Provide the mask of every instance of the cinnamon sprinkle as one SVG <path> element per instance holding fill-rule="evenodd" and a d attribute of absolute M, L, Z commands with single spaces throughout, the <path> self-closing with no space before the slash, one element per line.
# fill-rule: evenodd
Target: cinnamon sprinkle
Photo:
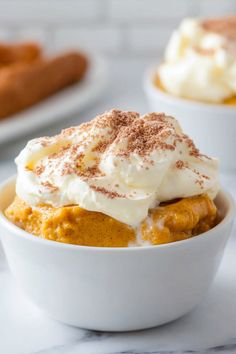
<path fill-rule="evenodd" d="M 202 180 L 198 179 L 197 180 L 196 178 L 195 183 L 199 185 L 202 190 L 203 188 L 203 186 L 204 182 Z"/>
<path fill-rule="evenodd" d="M 175 164 L 176 168 L 179 169 L 183 169 L 185 167 L 185 163 L 181 160 L 178 160 Z"/>
<path fill-rule="evenodd" d="M 105 187 L 100 187 L 92 185 L 90 185 L 90 188 L 96 191 L 97 192 L 99 192 L 106 195 L 107 197 L 111 199 L 118 198 L 126 198 L 126 195 L 124 194 L 120 194 L 114 191 L 110 191 L 104 188 Z"/>
<path fill-rule="evenodd" d="M 39 138 L 39 143 L 40 143 L 42 147 L 46 147 L 49 146 L 50 142 L 50 137 L 49 136 L 46 136 Z"/>
<path fill-rule="evenodd" d="M 201 174 L 202 178 L 209 180 L 211 178 L 209 176 L 202 174 L 202 176 Z"/>
<path fill-rule="evenodd" d="M 45 187 L 46 187 L 50 190 L 52 191 L 50 192 L 54 192 L 59 190 L 60 189 L 56 186 L 55 186 L 48 181 L 44 181 L 46 182 L 41 182 L 41 184 Z"/>
<path fill-rule="evenodd" d="M 118 155 L 128 157 L 133 153 L 135 153 L 141 156 L 149 155 L 153 150 L 175 150 L 175 146 L 173 144 L 169 144 L 164 140 L 172 134 L 166 131 L 167 127 L 168 128 L 173 130 L 173 125 L 168 122 L 167 118 L 171 118 L 166 116 L 162 113 L 160 114 L 152 113 L 138 119 L 137 118 L 133 124 L 127 126 L 122 130 L 118 134 L 116 141 L 117 143 L 127 139 L 127 147 L 119 152 Z"/>
<path fill-rule="evenodd" d="M 194 47 L 195 51 L 201 55 L 204 56 L 213 56 L 215 54 L 216 50 L 214 49 L 209 49 L 197 47 Z"/>
<path fill-rule="evenodd" d="M 219 34 L 223 36 L 227 39 L 231 41 L 235 41 L 236 39 L 236 15 L 231 15 L 233 16 L 227 16 L 218 18 L 208 19 L 202 21 L 202 26 L 206 31 L 213 32 Z"/>
<path fill-rule="evenodd" d="M 96 177 L 101 177 L 105 175 L 99 168 L 101 160 L 105 155 L 108 148 L 115 157 L 119 157 L 120 162 L 128 160 L 134 155 L 139 155 L 142 159 L 139 165 L 148 170 L 150 165 L 154 165 L 154 161 L 150 155 L 155 151 L 162 151 L 166 152 L 175 151 L 178 147 L 179 142 L 186 145 L 189 155 L 199 159 L 205 156 L 201 154 L 192 141 L 188 136 L 180 132 L 175 119 L 162 113 L 153 113 L 147 114 L 141 117 L 137 112 L 125 112 L 118 110 L 112 110 L 97 117 L 91 121 L 83 124 L 78 127 L 74 127 L 64 130 L 58 136 L 54 137 L 55 141 L 65 140 L 69 137 L 68 142 L 55 153 L 49 154 L 47 158 L 47 162 L 52 176 L 55 169 L 60 171 L 61 176 L 71 175 L 74 174 L 85 180 L 89 181 Z M 90 188 L 104 194 L 110 198 L 124 198 L 127 196 L 91 184 Z M 34 172 L 38 177 L 44 172 L 46 167 L 41 164 L 35 168 Z M 41 184 L 53 191 L 57 191 L 59 189 L 48 181 Z M 188 167 L 185 162 L 180 159 L 175 164 L 176 168 L 181 169 Z M 41 143 L 50 144 L 50 139 L 46 137 L 41 140 Z M 208 179 L 209 177 L 202 175 L 201 178 Z M 75 138 L 73 143 L 73 136 L 78 136 L 78 140 Z M 86 151 L 88 147 L 89 157 Z M 116 166 L 116 160 L 113 165 Z M 196 183 L 202 184 L 202 181 Z M 118 187 L 117 183 L 114 187 Z"/>
<path fill-rule="evenodd" d="M 38 176 L 40 176 L 45 170 L 45 166 L 43 165 L 38 165 L 40 166 L 36 166 L 35 170 L 34 168 L 34 173 Z"/>

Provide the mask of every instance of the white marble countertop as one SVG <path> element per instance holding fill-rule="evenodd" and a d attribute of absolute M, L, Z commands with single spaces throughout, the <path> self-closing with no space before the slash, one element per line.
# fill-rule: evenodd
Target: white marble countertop
<path fill-rule="evenodd" d="M 149 354 L 160 353 L 165 354 L 196 353 L 236 353 L 236 227 L 234 227 L 231 239 L 228 244 L 223 261 L 213 285 L 204 301 L 191 313 L 178 320 L 164 326 L 144 331 L 125 333 L 106 333 L 90 331 L 67 326 L 49 319 L 29 301 L 17 286 L 9 271 L 2 249 L 0 247 L 0 354 L 65 354 L 111 354 L 126 353 Z M 82 120 L 91 118 L 96 114 L 112 107 L 136 110 L 142 112 L 148 111 L 141 87 L 141 76 L 146 64 L 146 62 L 131 61 L 114 61 L 111 65 L 112 79 L 111 84 L 106 96 L 95 106 L 83 113 L 78 117 L 72 117 L 71 121 L 53 126 L 31 135 L 52 134 L 66 125 L 75 124 Z M 14 172 L 13 157 L 30 137 L 25 137 L 19 140 L 0 147 L 0 182 Z M 236 176 L 230 175 L 223 175 L 222 183 L 233 195 L 236 200 Z"/>

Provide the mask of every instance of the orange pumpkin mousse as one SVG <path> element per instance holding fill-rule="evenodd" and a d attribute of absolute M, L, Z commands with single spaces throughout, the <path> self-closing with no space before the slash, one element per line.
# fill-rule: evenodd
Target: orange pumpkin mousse
<path fill-rule="evenodd" d="M 181 23 L 178 29 L 174 31 L 167 45 L 164 60 L 158 68 L 154 77 L 154 82 L 158 88 L 177 97 L 209 103 L 232 105 L 236 105 L 236 15 L 233 16 L 202 20 L 198 19 L 184 19 Z"/>
<path fill-rule="evenodd" d="M 214 227 L 217 221 L 217 209 L 213 201 L 219 188 L 218 177 L 218 162 L 200 153 L 190 138 L 183 133 L 177 121 L 173 118 L 162 113 L 152 113 L 141 116 L 135 112 L 111 110 L 82 125 L 64 130 L 58 135 L 31 140 L 16 158 L 18 170 L 15 199 L 5 212 L 8 219 L 19 227 L 36 236 L 55 241 L 79 245 L 102 247 L 132 247 L 161 244 L 183 240 L 200 234 Z"/>

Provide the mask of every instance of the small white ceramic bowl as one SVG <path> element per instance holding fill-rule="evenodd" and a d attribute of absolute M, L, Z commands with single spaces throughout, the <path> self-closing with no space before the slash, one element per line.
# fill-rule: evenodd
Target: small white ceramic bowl
<path fill-rule="evenodd" d="M 153 79 L 155 76 L 157 65 L 147 71 L 144 78 L 144 88 L 149 104 L 151 111 L 164 112 L 177 118 L 185 132 L 192 138 L 196 145 L 203 153 L 218 157 L 220 161 L 221 168 L 226 171 L 236 171 L 236 160 L 235 156 L 236 148 L 236 106 L 202 103 L 176 97 L 164 92 L 155 85 Z"/>
<path fill-rule="evenodd" d="M 50 241 L 36 237 L 22 230 L 10 222 L 4 217 L 3 212 L 13 199 L 15 192 L 15 179 L 10 179 L 0 189 L 0 233 L 5 252 L 12 272 L 22 288 L 33 302 L 53 318 L 68 324 L 90 329 L 112 331 L 126 331 L 143 329 L 166 323 L 186 314 L 199 303 L 207 291 L 215 275 L 221 261 L 225 246 L 230 234 L 234 215 L 234 204 L 228 193 L 221 191 L 216 200 L 223 219 L 216 227 L 202 235 L 184 241 L 158 246 L 151 246 L 140 248 L 112 248 L 88 247 L 65 244 Z"/>

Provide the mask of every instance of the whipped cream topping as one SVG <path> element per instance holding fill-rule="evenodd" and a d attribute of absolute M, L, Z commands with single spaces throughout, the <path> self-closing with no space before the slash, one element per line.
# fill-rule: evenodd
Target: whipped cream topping
<path fill-rule="evenodd" d="M 74 204 L 88 210 L 101 212 L 131 226 L 137 226 L 148 214 L 149 209 L 164 201 L 206 193 L 214 198 L 218 190 L 218 182 L 217 161 L 199 153 L 191 139 L 183 133 L 177 121 L 173 118 L 161 113 L 152 113 L 141 116 L 135 112 L 125 112 L 117 110 L 111 110 L 87 123 L 64 130 L 59 135 L 34 139 L 29 142 L 16 159 L 18 170 L 16 189 L 17 195 L 32 207 L 43 203 L 57 207 Z"/>
<path fill-rule="evenodd" d="M 159 67 L 157 73 L 162 85 L 166 91 L 176 96 L 204 101 L 219 103 L 236 95 L 236 17 L 232 17 L 201 21 L 196 19 L 187 19 L 183 20 L 178 29 L 172 35 L 166 48 L 164 61 Z"/>

